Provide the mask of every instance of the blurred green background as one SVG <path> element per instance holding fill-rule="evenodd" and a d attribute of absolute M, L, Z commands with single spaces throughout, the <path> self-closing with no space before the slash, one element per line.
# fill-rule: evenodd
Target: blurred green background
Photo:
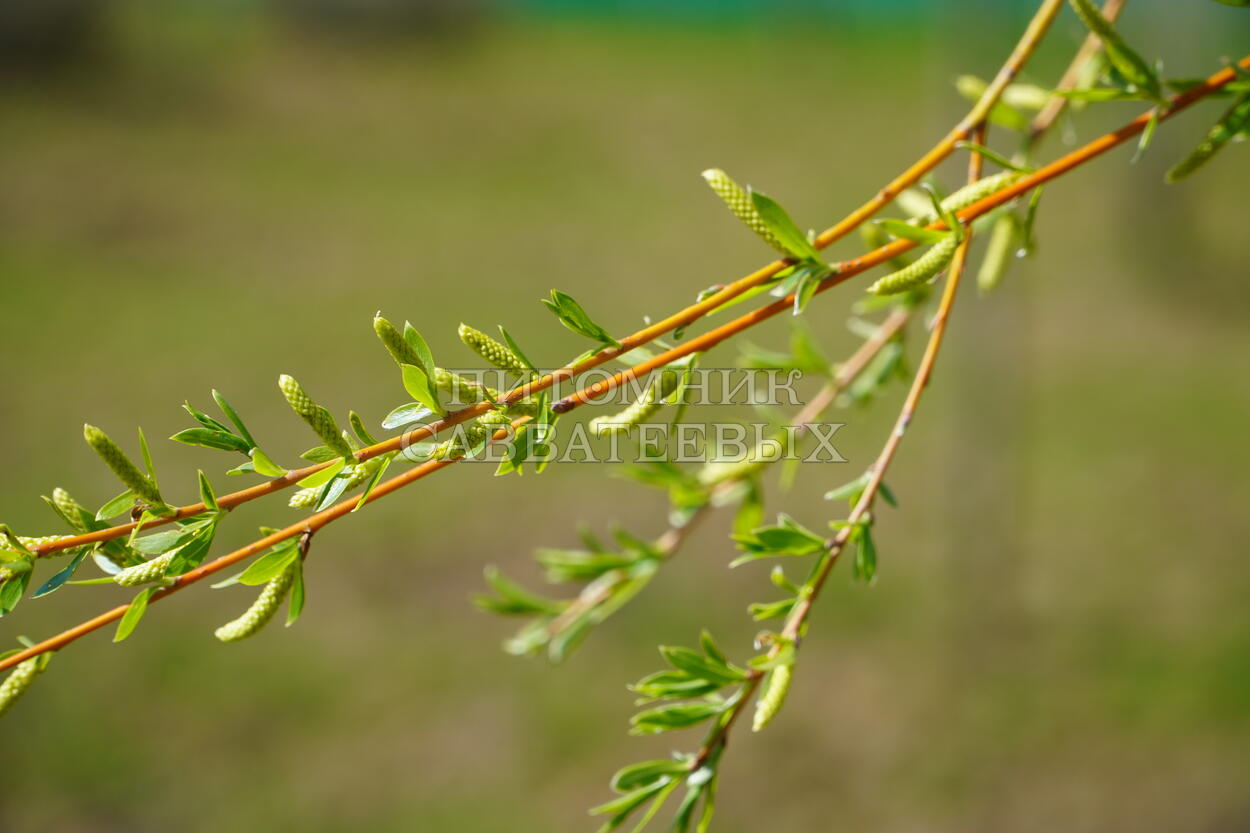
<path fill-rule="evenodd" d="M 961 71 L 991 75 L 1028 16 L 1030 3 L 748 4 L 414 4 L 293 1 L 282 3 L 10 3 L 0 104 L 0 424 L 6 461 L 0 519 L 29 535 L 58 531 L 38 496 L 59 485 L 97 505 L 117 488 L 78 437 L 85 418 L 133 446 L 135 423 L 157 439 L 187 426 L 182 400 L 206 406 L 213 386 L 226 391 L 270 450 L 288 463 L 310 442 L 275 390 L 276 375 L 289 372 L 339 415 L 352 406 L 374 422 L 405 397 L 368 324 L 375 310 L 416 323 L 446 363 L 468 362 L 454 325 L 505 323 L 541 364 L 556 364 L 584 348 L 536 303 L 553 286 L 570 291 L 615 333 L 685 304 L 705 285 L 738 277 L 770 257 L 712 198 L 697 173 L 714 165 L 777 196 L 805 226 L 826 227 L 920 153 L 964 111 L 950 81 Z M 867 589 L 840 569 L 818 609 L 788 708 L 765 734 L 739 732 L 726 759 L 717 831 L 1239 831 L 1250 828 L 1250 591 L 1245 428 L 1250 422 L 1246 215 L 1250 154 L 1236 147 L 1183 187 L 1164 186 L 1161 173 L 1202 136 L 1221 104 L 1177 118 L 1134 167 L 1123 149 L 1047 189 L 1040 219 L 1041 250 L 988 299 L 965 291 L 936 380 L 890 479 L 904 506 L 880 518 L 880 581 Z M 608 476 L 607 466 L 567 466 L 517 481 L 462 465 L 324 531 L 308 563 L 309 605 L 298 626 L 225 647 L 211 633 L 249 603 L 243 591 L 197 589 L 155 608 L 123 647 L 99 633 L 67 650 L 0 728 L 5 760 L 0 831 L 579 831 L 618 765 L 697 745 L 697 735 L 627 738 L 628 683 L 657 668 L 656 643 L 690 643 L 706 625 L 740 658 L 757 629 L 744 605 L 773 596 L 764 567 L 730 570 L 725 517 L 706 526 L 655 584 L 561 667 L 505 656 L 497 647 L 511 628 L 469 605 L 487 562 L 537 584 L 532 548 L 573 545 L 578 524 L 660 533 L 663 497 Z M 1250 44 L 1249 13 L 1200 0 L 1131 2 L 1123 30 L 1174 75 L 1205 75 Z M 813 527 L 837 514 L 819 495 L 858 473 L 884 438 L 902 392 L 839 418 L 846 465 L 805 468 L 783 505 Z M 0 623 L 6 647 L 20 632 L 37 638 L 128 597 L 109 588 L 69 588 Z M 228 489 L 220 454 L 161 443 L 155 453 L 172 499 L 192 500 L 196 466 Z M 853 348 L 844 324 L 860 283 L 820 296 L 809 316 L 833 356 Z M 1026 78 L 1051 84 L 1082 33 L 1067 11 Z M 298 517 L 278 501 L 239 510 L 219 546 Z M 1082 141 L 1136 113 L 1134 105 L 1108 105 L 1063 126 Z M 780 347 L 786 324 L 775 321 L 750 340 Z"/>

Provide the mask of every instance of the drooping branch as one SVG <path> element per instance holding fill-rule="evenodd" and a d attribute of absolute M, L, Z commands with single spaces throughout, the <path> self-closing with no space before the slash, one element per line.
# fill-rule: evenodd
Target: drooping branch
<path fill-rule="evenodd" d="M 1038 47 L 1064 0 L 1044 0 L 1006 61 L 969 113 L 926 153 L 861 206 L 816 237 L 812 245 L 823 250 L 850 233 L 944 161 L 970 133 L 971 126 L 981 121 Z M 714 293 L 657 322 L 621 339 L 618 346 L 607 348 L 512 389 L 501 397 L 502 403 L 513 403 L 602 365 L 674 331 L 694 323 L 731 300 L 770 281 L 793 261 L 778 259 L 721 288 Z M 61 536 L 31 548 L 37 556 L 116 539 L 201 514 L 208 508 L 202 503 L 192 503 L 161 516 L 76 535 Z M 358 463 L 402 449 L 404 443 L 421 441 L 481 415 L 491 408 L 490 403 L 479 403 L 451 413 L 434 422 L 354 452 Z M 218 505 L 226 510 L 289 488 L 332 464 L 327 461 L 289 471 L 286 475 L 217 498 Z"/>
<path fill-rule="evenodd" d="M 558 411 L 565 412 L 599 397 L 622 384 L 693 353 L 702 352 L 743 331 L 792 307 L 794 295 L 790 295 L 594 384 L 557 403 Z M 959 221 L 966 223 L 1140 135 L 1153 116 L 1147 112 L 1117 130 L 1096 139 L 958 212 Z M 350 513 L 360 501 L 353 497 L 171 580 L 171 585 L 153 594 L 150 601 L 160 600 L 224 568 L 259 553 L 273 545 L 313 529 L 318 529 Z M 119 606 L 34 646 L 0 659 L 0 670 L 10 668 L 34 656 L 60 648 L 122 617 L 127 606 Z M 862 256 L 836 264 L 835 272 L 818 287 L 821 293 L 918 245 L 902 238 Z M 1237 69 L 1229 66 L 1170 100 L 1169 106 L 1156 115 L 1162 122 L 1237 79 Z M 380 484 L 368 498 L 370 503 L 457 461 L 450 459 L 427 462 Z M 552 375 L 513 390 L 505 400 L 511 403 L 556 381 Z M 489 409 L 490 405 L 479 405 L 448 417 L 441 422 L 454 425 Z M 128 534 L 134 527 L 122 531 L 108 530 L 93 534 L 105 536 L 76 541 L 78 545 Z M 379 445 L 392 450 L 399 447 L 402 437 Z M 1250 69 L 1250 55 L 1237 64 L 1242 70 Z M 927 228 L 938 230 L 946 227 L 939 220 Z M 513 424 L 517 425 L 529 421 L 524 417 Z M 61 541 L 56 546 L 75 546 Z"/>

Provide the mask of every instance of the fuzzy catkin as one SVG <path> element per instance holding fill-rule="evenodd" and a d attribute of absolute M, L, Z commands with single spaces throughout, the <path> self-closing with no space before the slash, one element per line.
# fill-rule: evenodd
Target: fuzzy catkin
<path fill-rule="evenodd" d="M 339 477 L 346 478 L 346 490 L 354 489 L 364 483 L 372 477 L 382 462 L 382 458 L 374 458 L 363 463 L 346 467 Z M 293 508 L 314 508 L 324 490 L 324 486 L 304 488 L 297 490 L 290 499 L 288 505 Z"/>
<path fill-rule="evenodd" d="M 313 430 L 326 446 L 339 455 L 345 458 L 353 458 L 353 451 L 343 438 L 335 420 L 328 410 L 318 405 L 309 397 L 296 380 L 285 374 L 279 378 L 279 387 L 292 408 Z"/>
<path fill-rule="evenodd" d="M 632 428 L 649 420 L 663 405 L 663 399 L 671 394 L 676 387 L 679 375 L 672 371 L 661 371 L 660 378 L 652 381 L 646 390 L 629 406 L 619 413 L 595 418 L 590 424 L 591 429 L 600 436 L 616 433 L 627 433 Z"/>
<path fill-rule="evenodd" d="M 868 288 L 868 292 L 878 295 L 890 295 L 907 291 L 923 284 L 938 274 L 950 264 L 959 243 L 953 232 L 934 245 L 910 265 L 878 280 Z"/>
<path fill-rule="evenodd" d="M 156 484 L 152 479 L 140 471 L 115 442 L 100 429 L 89 424 L 84 426 L 84 438 L 119 479 L 140 498 L 149 504 L 160 505 L 164 503 Z"/>
<path fill-rule="evenodd" d="M 145 562 L 122 570 L 113 576 L 114 582 L 122 586 L 130 587 L 137 586 L 159 581 L 165 577 L 168 568 L 173 558 L 182 547 L 178 547 Z"/>
<path fill-rule="evenodd" d="M 476 423 L 484 427 L 497 429 L 499 427 L 511 424 L 513 418 L 503 411 L 493 410 L 486 413 L 476 418 Z"/>
<path fill-rule="evenodd" d="M 758 699 L 754 716 L 752 730 L 757 733 L 766 727 L 781 709 L 790 688 L 793 676 L 793 665 L 786 664 L 776 667 L 769 674 L 765 684 L 765 689 Z"/>
<path fill-rule="evenodd" d="M 790 253 L 774 234 L 757 210 L 748 190 L 744 188 L 720 169 L 707 169 L 702 175 L 712 189 L 722 200 L 734 215 L 771 247 L 788 256 Z"/>
<path fill-rule="evenodd" d="M 1020 223 L 1019 219 L 1014 214 L 1006 213 L 995 219 L 977 276 L 978 289 L 983 293 L 988 293 L 998 286 L 1010 265 Z"/>
<path fill-rule="evenodd" d="M 88 511 L 63 489 L 58 487 L 53 490 L 51 497 L 52 503 L 76 532 L 81 533 L 88 531 L 82 519 L 84 514 L 91 515 Z"/>
<path fill-rule="evenodd" d="M 1166 182 L 1175 183 L 1189 176 L 1205 164 L 1213 157 L 1236 135 L 1243 130 L 1250 129 L 1250 92 L 1237 100 L 1212 127 L 1202 142 L 1184 158 L 1169 170 L 1165 176 Z"/>
<path fill-rule="evenodd" d="M 29 550 L 34 551 L 43 546 L 54 543 L 66 540 L 74 536 L 62 535 L 51 535 L 53 536 L 31 537 L 18 536 L 18 541 Z M 63 550 L 45 554 L 36 553 L 37 557 L 42 557 L 58 555 L 64 552 Z"/>
<path fill-rule="evenodd" d="M 464 456 L 476 445 L 487 437 L 488 429 L 476 420 L 461 426 L 463 430 L 457 432 L 455 436 L 437 445 L 431 455 L 431 459 L 439 460 L 454 459 Z"/>
<path fill-rule="evenodd" d="M 487 398 L 498 399 L 500 392 L 442 368 L 435 368 L 432 382 L 436 389 L 449 395 L 453 401 L 459 404 L 473 404 Z"/>
<path fill-rule="evenodd" d="M 523 376 L 527 375 L 529 371 L 525 364 L 512 350 L 480 331 L 462 322 L 458 330 L 458 334 L 463 343 L 492 365 L 500 369 Z"/>
<path fill-rule="evenodd" d="M 756 209 L 748 191 L 720 169 L 708 169 L 701 174 L 712 189 L 738 218 L 770 246 L 788 257 L 792 255 L 776 237 Z"/>
<path fill-rule="evenodd" d="M 36 656 L 17 665 L 0 686 L 0 716 L 4 715 L 13 705 L 29 688 L 34 681 L 43 671 L 46 664 L 46 658 L 42 656 Z"/>
<path fill-rule="evenodd" d="M 292 586 L 296 573 L 300 566 L 298 562 L 290 565 L 280 574 L 269 582 L 253 604 L 238 618 L 218 628 L 215 632 L 215 637 L 224 642 L 238 641 L 253 635 L 261 630 L 275 615 Z"/>
<path fill-rule="evenodd" d="M 968 207 L 1012 184 L 1025 176 L 1024 172 L 1014 171 L 1004 171 L 980 179 L 959 189 L 942 200 L 940 204 L 945 211 L 956 212 Z M 937 219 L 934 214 L 930 213 L 910 220 L 915 225 L 926 226 Z"/>
<path fill-rule="evenodd" d="M 404 338 L 402 334 L 390 321 L 378 314 L 374 320 L 374 326 L 375 332 L 394 360 L 401 365 L 406 364 L 421 367 L 421 362 L 416 352 Z"/>

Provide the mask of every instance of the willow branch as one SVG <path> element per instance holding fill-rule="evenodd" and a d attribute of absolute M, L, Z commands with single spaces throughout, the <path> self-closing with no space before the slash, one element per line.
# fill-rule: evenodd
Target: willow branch
<path fill-rule="evenodd" d="M 813 245 L 823 250 L 852 231 L 948 157 L 956 148 L 956 143 L 968 137 L 970 126 L 982 120 L 1034 52 L 1062 4 L 1062 0 L 1044 0 L 1017 45 L 972 110 L 945 136 L 909 168 L 884 187 L 874 197 L 818 236 Z M 712 295 L 620 340 L 620 346 L 608 348 L 511 390 L 500 400 L 511 404 L 606 363 L 679 328 L 688 326 L 732 299 L 768 281 L 793 262 L 780 258 L 725 286 Z M 37 556 L 127 536 L 140 529 L 149 529 L 201 514 L 208 509 L 201 502 L 179 507 L 166 516 L 120 525 L 83 534 L 67 536 L 31 548 Z M 427 439 L 442 431 L 483 414 L 492 406 L 481 403 L 454 412 L 435 422 L 355 452 L 359 463 L 399 449 L 406 443 Z M 289 471 L 285 476 L 218 497 L 219 506 L 226 510 L 283 490 L 332 464 L 328 461 Z"/>
<path fill-rule="evenodd" d="M 556 404 L 560 412 L 566 412 L 608 392 L 620 384 L 691 354 L 703 351 L 792 307 L 793 296 L 788 296 L 613 376 L 597 382 Z M 1152 116 L 1148 111 L 1124 126 L 1089 143 L 961 211 L 957 217 L 964 224 L 1034 188 L 1100 156 L 1141 133 Z M 361 501 L 352 498 L 173 579 L 170 585 L 152 596 L 149 602 L 156 602 L 224 568 L 256 554 L 279 542 L 319 528 L 350 513 Z M 41 643 L 0 660 L 0 671 L 42 653 L 57 649 L 123 616 L 127 606 L 119 606 Z M 817 292 L 824 292 L 862 272 L 910 250 L 917 244 L 899 239 L 861 257 L 838 264 L 836 273 L 822 283 Z M 1238 70 L 1228 67 L 1210 76 L 1206 81 L 1170 99 L 1170 105 L 1157 115 L 1160 120 L 1168 119 L 1236 79 Z M 456 461 L 451 459 L 425 463 L 378 485 L 365 502 L 380 499 Z M 525 395 L 525 385 L 508 396 L 510 402 Z M 1243 69 L 1250 69 L 1250 56 L 1246 56 L 1237 64 Z M 922 368 L 926 380 L 933 361 L 926 350 L 929 368 Z M 941 316 L 949 312 L 949 303 L 944 295 Z M 946 227 L 938 222 L 928 228 L 941 229 Z M 514 425 L 521 425 L 527 420 L 517 420 Z"/>

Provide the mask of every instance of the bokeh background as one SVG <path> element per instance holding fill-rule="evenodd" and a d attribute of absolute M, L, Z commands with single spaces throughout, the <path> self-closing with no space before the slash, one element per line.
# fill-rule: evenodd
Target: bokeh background
<path fill-rule="evenodd" d="M 558 363 L 584 348 L 536 303 L 552 286 L 569 290 L 616 333 L 684 304 L 703 286 L 742 275 L 769 256 L 712 198 L 697 173 L 715 164 L 779 197 L 804 226 L 825 227 L 927 147 L 965 109 L 950 83 L 962 71 L 991 75 L 1031 11 L 1029 2 L 657 3 L 286 0 L 282 2 L 17 2 L 0 13 L 0 311 L 1 520 L 30 535 L 57 531 L 38 495 L 61 485 L 97 506 L 117 488 L 78 437 L 85 418 L 132 444 L 135 423 L 158 439 L 187 426 L 182 400 L 207 406 L 213 386 L 227 392 L 274 454 L 290 462 L 310 441 L 274 389 L 277 373 L 290 372 L 340 415 L 351 406 L 375 421 L 405 397 L 368 324 L 375 310 L 418 324 L 447 363 L 467 360 L 454 325 L 506 323 L 542 364 Z M 717 831 L 1241 831 L 1250 828 L 1250 568 L 1246 427 L 1250 422 L 1250 292 L 1244 205 L 1250 155 L 1237 146 L 1183 187 L 1164 186 L 1161 173 L 1201 136 L 1221 105 L 1209 105 L 1169 123 L 1135 167 L 1124 149 L 1048 188 L 1039 222 L 1042 249 L 988 299 L 965 292 L 936 381 L 890 479 L 904 506 L 880 519 L 881 577 L 870 589 L 840 569 L 817 613 L 788 709 L 766 734 L 739 733 L 726 760 Z M 499 651 L 510 626 L 470 606 L 487 562 L 537 584 L 532 548 L 575 544 L 578 524 L 656 534 L 663 528 L 663 498 L 584 464 L 517 481 L 460 466 L 321 533 L 308 565 L 309 605 L 298 626 L 225 647 L 211 633 L 249 602 L 242 591 L 197 589 L 155 609 L 123 647 L 98 634 L 66 651 L 0 728 L 5 761 L 0 826 L 5 833 L 135 831 L 579 831 L 615 767 L 697 743 L 697 735 L 629 739 L 630 682 L 658 667 L 655 644 L 691 642 L 705 625 L 741 657 L 757 629 L 744 605 L 773 596 L 764 567 L 727 571 L 726 518 L 707 525 L 654 585 L 559 668 Z M 1133 0 L 1123 30 L 1174 75 L 1203 76 L 1250 44 L 1250 13 L 1201 0 Z M 819 495 L 860 471 L 886 434 L 902 387 L 869 410 L 844 413 L 841 447 L 851 464 L 805 468 L 783 505 L 813 526 L 837 513 Z M 128 596 L 107 588 L 69 588 L 0 622 L 6 646 L 20 633 L 38 637 Z M 222 455 L 161 442 L 155 451 L 170 496 L 192 500 L 196 466 L 227 488 Z M 814 301 L 809 318 L 834 356 L 854 345 L 843 324 L 858 290 L 849 286 Z M 1068 11 L 1025 77 L 1050 84 L 1082 34 Z M 1042 156 L 1135 114 L 1134 105 L 1109 105 L 1064 124 Z M 296 517 L 279 502 L 239 510 L 220 544 Z M 785 343 L 784 321 L 750 336 L 768 347 Z"/>

